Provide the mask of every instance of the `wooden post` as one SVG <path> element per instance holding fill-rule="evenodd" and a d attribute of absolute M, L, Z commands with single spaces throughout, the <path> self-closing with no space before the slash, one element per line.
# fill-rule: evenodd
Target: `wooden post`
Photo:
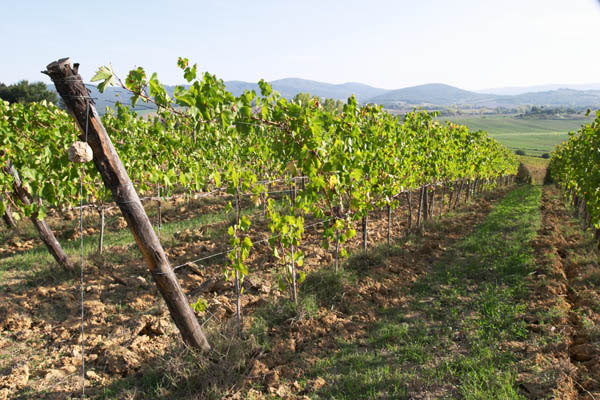
<path fill-rule="evenodd" d="M 464 180 L 461 180 L 460 184 L 456 192 L 456 195 L 454 204 L 453 209 L 456 209 L 458 203 L 460 199 L 460 192 L 461 192 L 464 185 Z"/>
<path fill-rule="evenodd" d="M 100 214 L 100 233 L 98 247 L 98 251 L 101 255 L 103 251 L 103 240 L 104 236 L 105 220 L 105 209 L 103 205 L 101 205 L 99 210 Z"/>
<path fill-rule="evenodd" d="M 336 275 L 338 273 L 339 261 L 339 232 L 337 228 L 336 229 L 336 236 L 335 255 L 335 271 Z"/>
<path fill-rule="evenodd" d="M 431 220 L 434 216 L 435 201 L 435 197 L 436 185 L 432 186 L 430 201 L 428 207 L 429 213 L 429 217 Z"/>
<path fill-rule="evenodd" d="M 427 218 L 427 207 L 428 195 L 428 191 L 426 186 L 423 186 L 422 188 L 421 203 L 422 201 L 421 210 L 421 222 L 419 226 L 423 228 L 423 226 Z"/>
<path fill-rule="evenodd" d="M 68 258 L 64 250 L 49 227 L 44 219 L 38 219 L 38 213 L 36 210 L 30 217 L 30 219 L 38 233 L 40 238 L 57 263 L 67 271 L 74 271 L 75 267 L 73 263 Z M 32 204 L 33 199 L 29 192 L 22 186 L 22 182 L 17 171 L 9 162 L 7 166 L 3 168 L 4 172 L 12 176 L 13 178 L 13 193 L 24 205 L 29 206 Z"/>
<path fill-rule="evenodd" d="M 5 212 L 3 215 L 3 219 L 5 222 L 6 226 L 10 229 L 16 229 L 17 226 L 12 214 L 12 211 L 9 205 L 7 203 Z"/>
<path fill-rule="evenodd" d="M 446 187 L 445 182 L 442 186 L 440 201 L 439 212 L 439 216 L 440 218 L 443 214 L 443 210 L 445 197 L 445 193 Z"/>
<path fill-rule="evenodd" d="M 452 207 L 453 201 L 456 190 L 456 182 L 452 182 L 451 187 L 450 187 L 448 207 L 447 206 L 448 212 L 452 209 Z"/>
<path fill-rule="evenodd" d="M 408 190 L 406 194 L 408 207 L 407 224 L 407 231 L 410 231 L 412 228 L 412 209 L 411 190 Z"/>
<path fill-rule="evenodd" d="M 367 230 L 368 212 L 363 216 L 362 221 L 362 225 L 363 235 L 362 239 L 363 243 L 363 250 L 366 254 L 367 248 Z"/>
<path fill-rule="evenodd" d="M 70 59 L 64 58 L 49 64 L 43 73 L 50 77 L 68 109 L 81 129 L 80 139 L 85 140 L 87 130 L 87 141 L 93 152 L 93 160 L 102 177 L 105 186 L 110 190 L 115 201 L 119 207 L 138 246 L 176 325 L 180 331 L 184 342 L 191 346 L 208 351 L 210 347 L 202 331 L 199 323 L 168 261 L 167 257 L 126 171 L 101 121 L 78 72 L 78 64 L 71 65 Z"/>
<path fill-rule="evenodd" d="M 292 301 L 297 304 L 297 290 L 296 273 L 294 255 L 294 245 L 292 242 L 290 252 L 291 256 L 292 292 Z M 296 216 L 296 181 L 294 177 L 291 190 L 291 194 L 292 206 L 294 217 Z"/>
<path fill-rule="evenodd" d="M 159 183 L 158 188 L 158 195 L 157 224 L 158 237 L 160 241 L 161 234 L 162 224 L 162 206 L 161 187 Z"/>
<path fill-rule="evenodd" d="M 263 219 L 266 219 L 266 193 L 261 193 L 260 195 L 262 206 L 262 215 Z M 269 191 L 267 189 L 268 187 L 266 183 L 265 184 L 265 191 Z M 260 180 L 262 181 L 266 180 L 261 175 Z"/>
<path fill-rule="evenodd" d="M 418 205 L 417 218 L 416 227 L 419 228 L 421 227 L 422 215 L 423 204 L 424 198 L 424 186 L 420 188 L 419 204 Z"/>
<path fill-rule="evenodd" d="M 241 286 L 240 273 L 238 269 L 235 269 L 235 283 L 236 305 L 236 319 L 238 331 L 238 336 L 241 337 L 242 333 L 242 327 L 241 304 Z M 240 182 L 236 189 L 236 206 L 235 221 L 235 225 L 239 227 L 240 223 L 240 206 L 241 208 L 240 199 Z M 240 255 L 239 251 L 241 250 L 237 246 L 236 251 L 236 258 L 239 259 Z"/>
<path fill-rule="evenodd" d="M 391 226 L 392 212 L 391 205 L 388 204 L 387 209 L 387 214 L 388 219 L 387 224 L 387 239 L 388 247 L 391 243 Z"/>

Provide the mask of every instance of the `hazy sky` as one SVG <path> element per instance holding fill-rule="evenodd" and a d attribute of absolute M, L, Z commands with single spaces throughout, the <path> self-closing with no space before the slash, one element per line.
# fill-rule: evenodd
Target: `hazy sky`
<path fill-rule="evenodd" d="M 157 72 L 161 82 L 172 84 L 184 82 L 176 65 L 178 56 L 187 57 L 203 71 L 209 71 L 226 80 L 258 81 L 294 77 L 337 83 L 353 81 L 390 89 L 434 82 L 445 83 L 472 90 L 496 87 L 559 83 L 585 83 L 600 82 L 600 2 L 596 0 L 389 0 L 316 0 L 126 1 L 63 1 L 1 0 L 0 46 L 3 56 L 0 65 L 0 82 L 13 83 L 21 79 L 50 81 L 39 73 L 51 61 L 67 56 L 81 64 L 80 73 L 87 82 L 99 66 L 110 62 L 123 78 L 133 66 L 143 66 L 147 72 Z"/>

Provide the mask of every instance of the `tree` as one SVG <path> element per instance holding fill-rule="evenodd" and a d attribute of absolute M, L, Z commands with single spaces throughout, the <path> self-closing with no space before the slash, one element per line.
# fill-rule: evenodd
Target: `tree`
<path fill-rule="evenodd" d="M 297 94 L 296 94 L 292 100 L 296 103 L 301 105 L 304 107 L 308 105 L 311 99 L 311 95 L 308 93 L 301 92 Z"/>
<path fill-rule="evenodd" d="M 344 102 L 331 98 L 323 99 L 317 96 L 311 96 L 309 93 L 301 92 L 296 94 L 292 100 L 295 103 L 300 105 L 304 107 L 308 106 L 312 102 L 316 102 L 320 104 L 327 112 L 340 113 L 343 111 Z"/>
<path fill-rule="evenodd" d="M 344 104 L 341 100 L 331 99 L 333 98 L 328 98 L 324 100 L 323 105 L 324 109 L 329 112 L 341 113 L 343 109 L 343 104 Z"/>
<path fill-rule="evenodd" d="M 19 82 L 8 86 L 3 83 L 0 83 L 0 98 L 11 103 L 15 103 L 17 102 L 22 103 L 39 102 L 43 100 L 57 104 L 58 100 L 56 93 L 49 90 L 43 82 L 39 82 L 29 83 L 26 79 Z"/>

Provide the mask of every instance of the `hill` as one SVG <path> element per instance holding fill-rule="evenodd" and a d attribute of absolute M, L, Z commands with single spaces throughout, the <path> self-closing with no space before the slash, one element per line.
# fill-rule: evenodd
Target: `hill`
<path fill-rule="evenodd" d="M 416 105 L 421 104 L 449 105 L 452 104 L 469 104 L 493 101 L 499 96 L 493 95 L 477 93 L 457 88 L 449 85 L 437 83 L 432 84 L 427 84 L 389 91 L 380 95 L 369 99 L 369 102 L 384 104 L 399 102 Z"/>
<path fill-rule="evenodd" d="M 582 107 L 595 105 L 596 106 L 600 105 L 600 90 L 590 90 L 558 89 L 556 90 L 544 91 L 540 92 L 526 93 L 514 96 L 509 96 L 503 97 L 498 100 L 500 103 L 513 104 L 526 104 L 552 106 L 569 106 Z"/>
<path fill-rule="evenodd" d="M 359 101 L 365 101 L 373 97 L 387 92 L 388 90 L 369 86 L 364 84 L 351 82 L 340 84 L 333 84 L 303 79 L 297 78 L 286 78 L 270 82 L 274 90 L 278 91 L 284 98 L 292 98 L 300 92 L 309 93 L 314 96 L 344 100 L 354 94 Z M 226 87 L 235 95 L 240 95 L 245 90 L 254 90 L 259 92 L 258 84 L 240 81 L 226 81 Z"/>
<path fill-rule="evenodd" d="M 314 96 L 344 100 L 352 95 L 356 96 L 360 103 L 375 103 L 387 106 L 395 106 L 399 105 L 414 106 L 428 105 L 439 106 L 454 106 L 483 107 L 493 108 L 498 107 L 516 107 L 522 105 L 558 107 L 563 106 L 583 108 L 587 107 L 592 108 L 600 107 L 600 89 L 587 90 L 565 89 L 559 89 L 522 93 L 514 95 L 502 95 L 469 91 L 441 83 L 433 83 L 393 90 L 382 89 L 359 83 L 351 82 L 340 84 L 334 84 L 297 78 L 286 78 L 270 82 L 275 90 L 279 92 L 283 97 L 290 99 L 300 92 L 309 93 Z M 110 87 L 103 93 L 99 93 L 94 85 L 85 85 L 91 90 L 91 95 L 95 100 L 98 110 L 101 114 L 105 112 L 106 107 L 113 107 L 115 102 L 129 103 L 129 95 L 124 89 Z M 255 83 L 234 80 L 225 82 L 227 89 L 236 96 L 240 95 L 245 90 L 253 90 L 260 93 L 259 86 Z M 139 112 L 156 109 L 152 104 L 139 103 L 135 109 Z M 172 96 L 175 86 L 166 86 L 167 93 Z M 48 85 L 49 90 L 55 90 L 53 85 Z"/>
<path fill-rule="evenodd" d="M 562 89 L 572 89 L 581 91 L 596 90 L 600 90 L 600 83 L 593 83 L 589 84 L 552 84 L 528 86 L 518 86 L 498 88 L 493 88 L 474 91 L 478 93 L 502 95 L 509 95 L 509 96 L 525 94 L 527 93 L 544 92 Z"/>

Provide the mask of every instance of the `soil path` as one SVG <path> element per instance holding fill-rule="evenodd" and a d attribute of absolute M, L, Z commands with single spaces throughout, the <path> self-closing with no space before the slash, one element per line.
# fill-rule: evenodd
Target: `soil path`
<path fill-rule="evenodd" d="M 583 230 L 580 222 L 574 219 L 568 210 L 559 189 L 553 186 L 544 186 L 541 204 L 542 224 L 534 244 L 537 268 L 528 281 L 532 294 L 527 320 L 531 336 L 521 362 L 521 379 L 526 382 L 524 386 L 529 398 L 585 399 L 589 400 L 600 399 L 600 272 L 595 241 L 591 233 Z"/>

